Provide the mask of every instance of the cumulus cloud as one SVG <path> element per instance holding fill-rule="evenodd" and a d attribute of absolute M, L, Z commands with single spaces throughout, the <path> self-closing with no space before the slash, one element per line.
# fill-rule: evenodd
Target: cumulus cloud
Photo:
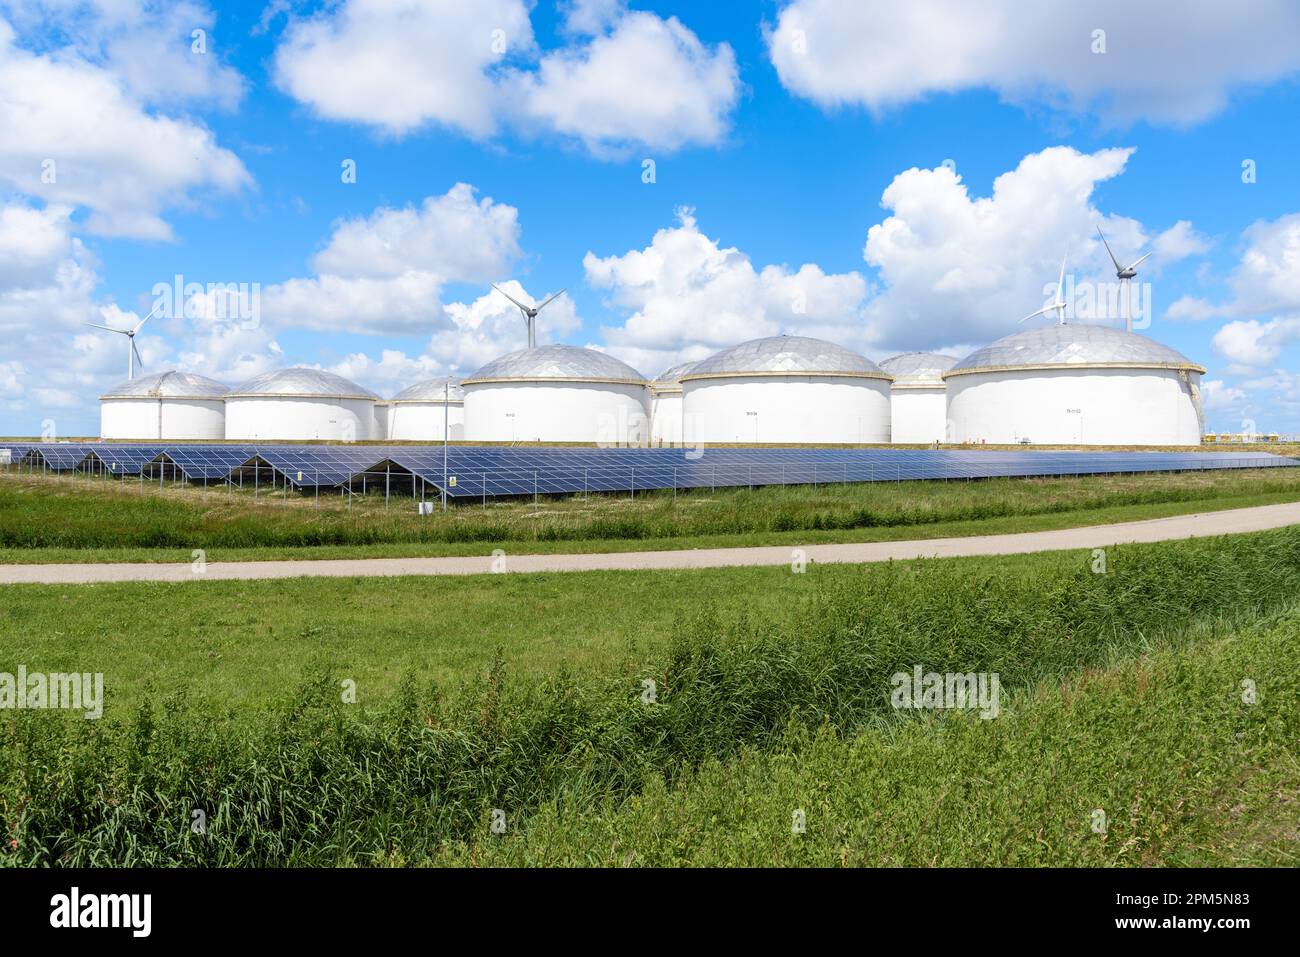
<path fill-rule="evenodd" d="M 629 13 L 616 20 L 610 33 L 601 33 L 583 46 L 545 55 L 535 73 L 514 72 L 510 85 L 519 116 L 532 125 L 577 139 L 594 153 L 618 153 L 635 144 L 672 151 L 689 144 L 711 144 L 720 141 L 728 131 L 730 113 L 738 97 L 739 83 L 735 57 L 727 43 L 710 50 L 675 17 L 664 20 L 647 13 Z"/>
<path fill-rule="evenodd" d="M 1300 30 L 1300 9 L 1285 0 L 1258 0 L 1230 6 L 1210 0 L 1133 3 L 1122 0 L 1095 0 L 1089 4 L 1025 3 L 1003 0 L 974 4 L 959 0 L 940 0 L 919 4 L 874 0 L 792 0 L 766 31 L 769 55 L 783 84 L 792 92 L 825 107 L 856 104 L 878 112 L 932 95 L 974 88 L 994 90 L 1007 101 L 1098 113 L 1110 121 L 1125 123 L 1141 119 L 1174 124 L 1194 123 L 1223 110 L 1234 90 L 1295 75 L 1300 69 L 1300 51 L 1292 40 Z"/>
<path fill-rule="evenodd" d="M 54 206 L 38 209 L 22 203 L 11 203 L 0 207 L 0 333 L 14 337 L 39 328 L 44 338 L 61 329 L 72 329 L 86 321 L 99 321 L 93 295 L 98 281 L 96 260 L 71 232 L 68 207 Z"/>
<path fill-rule="evenodd" d="M 1300 339 L 1300 213 L 1291 213 L 1275 220 L 1254 222 L 1243 234 L 1244 250 L 1228 281 L 1230 294 L 1217 304 L 1200 297 L 1184 296 L 1169 308 L 1169 318 L 1193 321 L 1220 318 L 1229 319 L 1213 336 L 1214 349 L 1241 370 L 1256 369 L 1273 364 L 1287 346 Z"/>
<path fill-rule="evenodd" d="M 509 262 L 520 256 L 517 209 L 488 198 L 477 199 L 473 186 L 458 182 L 445 195 L 427 197 L 418 207 L 380 208 L 369 216 L 343 222 L 336 227 L 324 249 L 313 258 L 313 266 L 320 272 L 342 276 L 393 277 L 421 269 L 432 270 L 445 277 L 469 281 L 488 280 Z"/>
<path fill-rule="evenodd" d="M 621 3 L 583 0 L 566 7 L 565 27 L 572 43 L 538 57 L 527 6 L 522 0 L 487 0 L 474 4 L 404 0 L 348 0 L 306 19 L 293 20 L 275 54 L 275 81 L 286 92 L 325 118 L 364 124 L 398 137 L 435 123 L 479 139 L 494 135 L 504 121 L 528 130 L 575 139 L 597 153 L 613 155 L 634 142 L 669 151 L 691 143 L 715 144 L 726 133 L 729 113 L 740 93 L 735 57 L 727 43 L 709 47 L 677 19 L 626 11 Z"/>
<path fill-rule="evenodd" d="M 367 217 L 340 222 L 313 261 L 317 276 L 291 279 L 263 290 L 263 318 L 276 326 L 372 333 L 411 333 L 449 324 L 440 299 L 445 285 L 454 282 L 487 282 L 501 275 L 520 255 L 517 209 L 488 198 L 478 199 L 472 186 L 461 183 L 440 196 L 426 198 L 420 206 L 398 209 L 382 208 Z"/>
<path fill-rule="evenodd" d="M 433 333 L 420 354 L 414 356 L 397 349 L 383 349 L 377 360 L 362 352 L 351 354 L 329 368 L 386 396 L 420 380 L 438 375 L 466 376 L 496 357 L 527 346 L 526 327 L 517 308 L 497 292 L 492 291 L 468 303 L 452 302 L 445 305 L 446 324 Z M 581 326 L 574 303 L 563 293 L 541 312 L 537 320 L 537 340 L 542 344 L 564 339 Z M 512 297 L 522 302 L 539 302 L 550 296 L 549 291 L 534 297 L 516 280 L 499 284 Z"/>
<path fill-rule="evenodd" d="M 618 18 L 625 8 L 624 0 L 561 0 L 560 7 L 564 17 L 564 28 L 567 32 L 578 35 L 592 35 L 601 32 Z"/>
<path fill-rule="evenodd" d="M 1206 413 L 1215 413 L 1227 411 L 1239 411 L 1247 401 L 1247 394 L 1243 389 L 1229 385 L 1225 381 L 1215 379 L 1202 382 L 1200 390 L 1203 408 Z"/>
<path fill-rule="evenodd" d="M 744 340 L 781 333 L 798 333 L 828 338 L 851 347 L 864 348 L 872 338 L 861 313 L 869 285 L 859 273 L 827 274 L 816 264 L 805 264 L 795 271 L 781 264 L 756 268 L 747 255 L 701 233 L 692 210 L 679 209 L 677 226 L 657 230 L 647 248 L 602 258 L 589 251 L 582 262 L 589 284 L 608 291 L 608 304 L 632 313 L 622 324 L 601 329 L 610 352 L 652 377 L 675 362 L 697 359 Z"/>
<path fill-rule="evenodd" d="M 274 55 L 275 80 L 283 90 L 327 119 L 365 123 L 399 136 L 432 122 L 451 127 L 476 138 L 494 133 L 499 99 L 493 70 L 507 51 L 528 50 L 534 42 L 527 8 L 521 0 L 484 0 L 471 4 L 445 0 L 348 0 L 308 18 L 292 21 Z"/>
<path fill-rule="evenodd" d="M 235 107 L 244 94 L 243 76 L 223 61 L 224 36 L 217 28 L 217 16 L 206 4 L 189 0 L 174 0 L 165 4 L 126 3 L 115 0 L 10 0 L 6 5 L 17 28 L 30 37 L 32 49 L 65 58 L 72 55 L 101 67 L 115 75 L 130 95 L 146 104 L 208 103 L 223 108 Z"/>
<path fill-rule="evenodd" d="M 986 342 L 1018 330 L 1017 320 L 1038 308 L 1055 286 L 1063 253 L 1067 256 L 1068 277 L 1079 291 L 1081 282 L 1091 284 L 1099 298 L 1115 280 L 1114 268 L 1096 231 L 1100 224 L 1117 256 L 1127 258 L 1136 250 L 1155 249 L 1143 270 L 1156 274 L 1160 266 L 1201 247 L 1190 224 L 1179 223 L 1154 237 L 1135 219 L 1100 212 L 1092 198 L 1098 186 L 1122 173 L 1133 151 L 1117 147 L 1086 154 L 1069 147 L 1053 147 L 1024 157 L 1015 169 L 997 176 L 990 197 L 973 197 L 957 171 L 947 167 L 907 170 L 897 175 L 882 194 L 882 205 L 890 214 L 868 230 L 863 258 L 878 271 L 884 289 L 870 304 L 866 314 L 890 348 L 938 349 L 954 342 Z M 1118 323 L 1122 315 L 1097 314 L 1078 318 Z"/>
<path fill-rule="evenodd" d="M 1218 353 L 1237 365 L 1249 367 L 1264 367 L 1276 361 L 1285 346 L 1300 339 L 1300 318 L 1287 318 L 1262 322 L 1258 320 L 1237 320 L 1226 323 L 1213 337 L 1213 346 Z"/>
<path fill-rule="evenodd" d="M 213 134 L 191 118 L 174 118 L 146 109 L 127 81 L 111 69 L 81 57 L 72 49 L 41 55 L 20 47 L 12 25 L 0 18 L 0 88 L 6 91 L 0 102 L 0 184 L 51 203 L 83 207 L 91 211 L 84 226 L 93 233 L 167 239 L 172 233 L 161 215 L 164 208 L 189 201 L 196 189 L 239 190 L 252 180 L 239 158 L 217 144 Z"/>

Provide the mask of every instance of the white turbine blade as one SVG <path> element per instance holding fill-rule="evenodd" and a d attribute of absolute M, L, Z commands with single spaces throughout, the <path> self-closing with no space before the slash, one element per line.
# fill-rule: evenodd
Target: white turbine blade
<path fill-rule="evenodd" d="M 1102 240 L 1117 272 L 1122 270 L 1122 268 L 1116 259 L 1113 253 L 1099 227 L 1098 226 L 1097 231 L 1099 236 Z"/>
<path fill-rule="evenodd" d="M 126 330 L 122 330 L 95 323 L 85 322 L 86 325 L 97 328 L 116 333 L 126 334 Z"/>
<path fill-rule="evenodd" d="M 1022 323 L 1028 320 L 1043 315 L 1057 307 L 1053 304 L 1028 315 L 1018 321 Z"/>
<path fill-rule="evenodd" d="M 547 305 L 565 292 L 565 289 L 561 289 L 560 291 L 547 298 L 542 304 L 535 308 L 539 312 Z"/>
<path fill-rule="evenodd" d="M 1058 282 L 1056 298 L 1058 302 L 1062 301 L 1063 285 L 1064 274 L 1066 265 L 1066 255 L 1063 256 Z"/>
<path fill-rule="evenodd" d="M 132 351 L 140 368 L 143 369 L 143 361 L 137 348 L 133 338 L 130 341 Z"/>
<path fill-rule="evenodd" d="M 1148 253 L 1143 256 L 1128 266 L 1127 269 L 1133 270 L 1144 261 L 1152 255 L 1152 253 Z"/>
<path fill-rule="evenodd" d="M 130 331 L 133 335 L 140 330 L 141 327 L 151 318 L 157 313 L 159 307 L 155 307 L 152 311 L 137 323 L 135 327 Z"/>
<path fill-rule="evenodd" d="M 526 306 L 515 299 L 494 283 L 492 283 L 491 286 L 503 295 L 514 304 L 521 309 L 526 310 L 531 307 Z"/>

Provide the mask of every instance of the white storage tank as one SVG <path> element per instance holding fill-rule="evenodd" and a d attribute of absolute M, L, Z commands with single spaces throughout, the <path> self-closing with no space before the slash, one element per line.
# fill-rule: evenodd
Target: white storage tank
<path fill-rule="evenodd" d="M 490 362 L 462 381 L 464 397 L 464 436 L 469 441 L 512 442 L 573 442 L 606 445 L 644 444 L 648 439 L 647 384 L 643 374 L 608 354 L 569 345 L 554 344 L 510 353 Z"/>
<path fill-rule="evenodd" d="M 891 386 L 891 442 L 901 444 L 928 444 L 947 441 L 946 416 L 946 389 L 941 375 L 958 362 L 956 357 L 927 352 L 909 352 L 880 361 L 880 368 L 892 376 L 894 380 Z"/>
<path fill-rule="evenodd" d="M 676 445 L 683 443 L 683 410 L 681 377 L 695 366 L 697 362 L 687 362 L 669 368 L 649 383 L 649 395 L 652 445 Z"/>
<path fill-rule="evenodd" d="M 130 379 L 116 386 L 101 396 L 101 437 L 107 439 L 160 440 L 222 440 L 225 435 L 225 414 L 224 397 L 229 387 L 206 377 L 191 373 L 167 371 Z"/>
<path fill-rule="evenodd" d="M 748 341 L 704 359 L 681 377 L 683 392 L 683 425 L 685 442 L 774 444 L 883 443 L 890 439 L 890 376 L 867 358 L 832 342 L 801 336 L 778 336 Z"/>
<path fill-rule="evenodd" d="M 231 440 L 254 441 L 285 440 L 362 441 L 374 438 L 376 394 L 342 377 L 322 370 L 306 368 L 289 368 L 260 374 L 233 388 L 226 396 L 226 438 Z"/>
<path fill-rule="evenodd" d="M 387 403 L 387 438 L 394 441 L 443 441 L 445 436 L 454 441 L 464 439 L 464 406 L 465 394 L 459 379 L 442 377 L 424 381 L 408 387 Z"/>
<path fill-rule="evenodd" d="M 952 442 L 999 444 L 1106 445 L 1198 445 L 1203 434 L 1200 382 L 1204 369 L 1176 351 L 1147 337 L 1115 327 L 1062 324 L 1035 328 L 1009 335 L 974 353 L 943 374 L 948 394 L 948 419 Z"/>

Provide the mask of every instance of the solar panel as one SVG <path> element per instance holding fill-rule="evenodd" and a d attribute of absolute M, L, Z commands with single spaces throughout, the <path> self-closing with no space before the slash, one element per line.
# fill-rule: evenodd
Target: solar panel
<path fill-rule="evenodd" d="M 175 466 L 191 481 L 225 480 L 237 469 L 252 459 L 256 454 L 256 448 L 252 446 L 226 445 L 186 445 L 154 447 L 155 459 Z"/>
<path fill-rule="evenodd" d="M 76 469 L 85 460 L 90 447 L 82 444 L 60 443 L 39 443 L 29 446 L 25 457 L 37 468 L 43 467 L 56 471 L 67 471 Z"/>
<path fill-rule="evenodd" d="M 923 480 L 944 480 L 1298 466 L 1300 461 L 1264 452 L 1175 452 L 999 451 L 969 449 L 723 448 L 640 448 L 458 446 L 369 446 L 277 444 L 262 445 L 141 443 L 11 443 L 26 464 L 63 471 L 91 462 L 110 474 L 139 475 L 142 467 L 156 462 L 171 464 L 192 481 L 223 481 L 250 464 L 271 468 L 288 484 L 301 489 L 348 485 L 372 487 L 383 477 L 414 475 L 440 494 L 444 481 L 444 453 L 448 495 L 454 498 L 749 486 Z"/>

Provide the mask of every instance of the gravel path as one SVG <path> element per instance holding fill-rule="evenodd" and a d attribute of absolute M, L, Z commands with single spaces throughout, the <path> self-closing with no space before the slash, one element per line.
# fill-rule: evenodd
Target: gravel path
<path fill-rule="evenodd" d="M 788 565 L 801 556 L 814 563 L 860 563 L 920 558 L 996 555 L 1102 547 L 1122 543 L 1159 541 L 1268 530 L 1300 523 L 1300 503 L 1288 503 L 1071 529 L 929 540 L 576 554 L 518 555 L 500 553 L 494 556 L 271 561 L 211 562 L 201 571 L 186 563 L 137 563 L 0 565 L 0 583 L 80 584 L 97 582 L 239 580 L 302 577 L 339 577 L 425 575 L 468 575 L 495 572 L 514 573 L 697 568 Z"/>

